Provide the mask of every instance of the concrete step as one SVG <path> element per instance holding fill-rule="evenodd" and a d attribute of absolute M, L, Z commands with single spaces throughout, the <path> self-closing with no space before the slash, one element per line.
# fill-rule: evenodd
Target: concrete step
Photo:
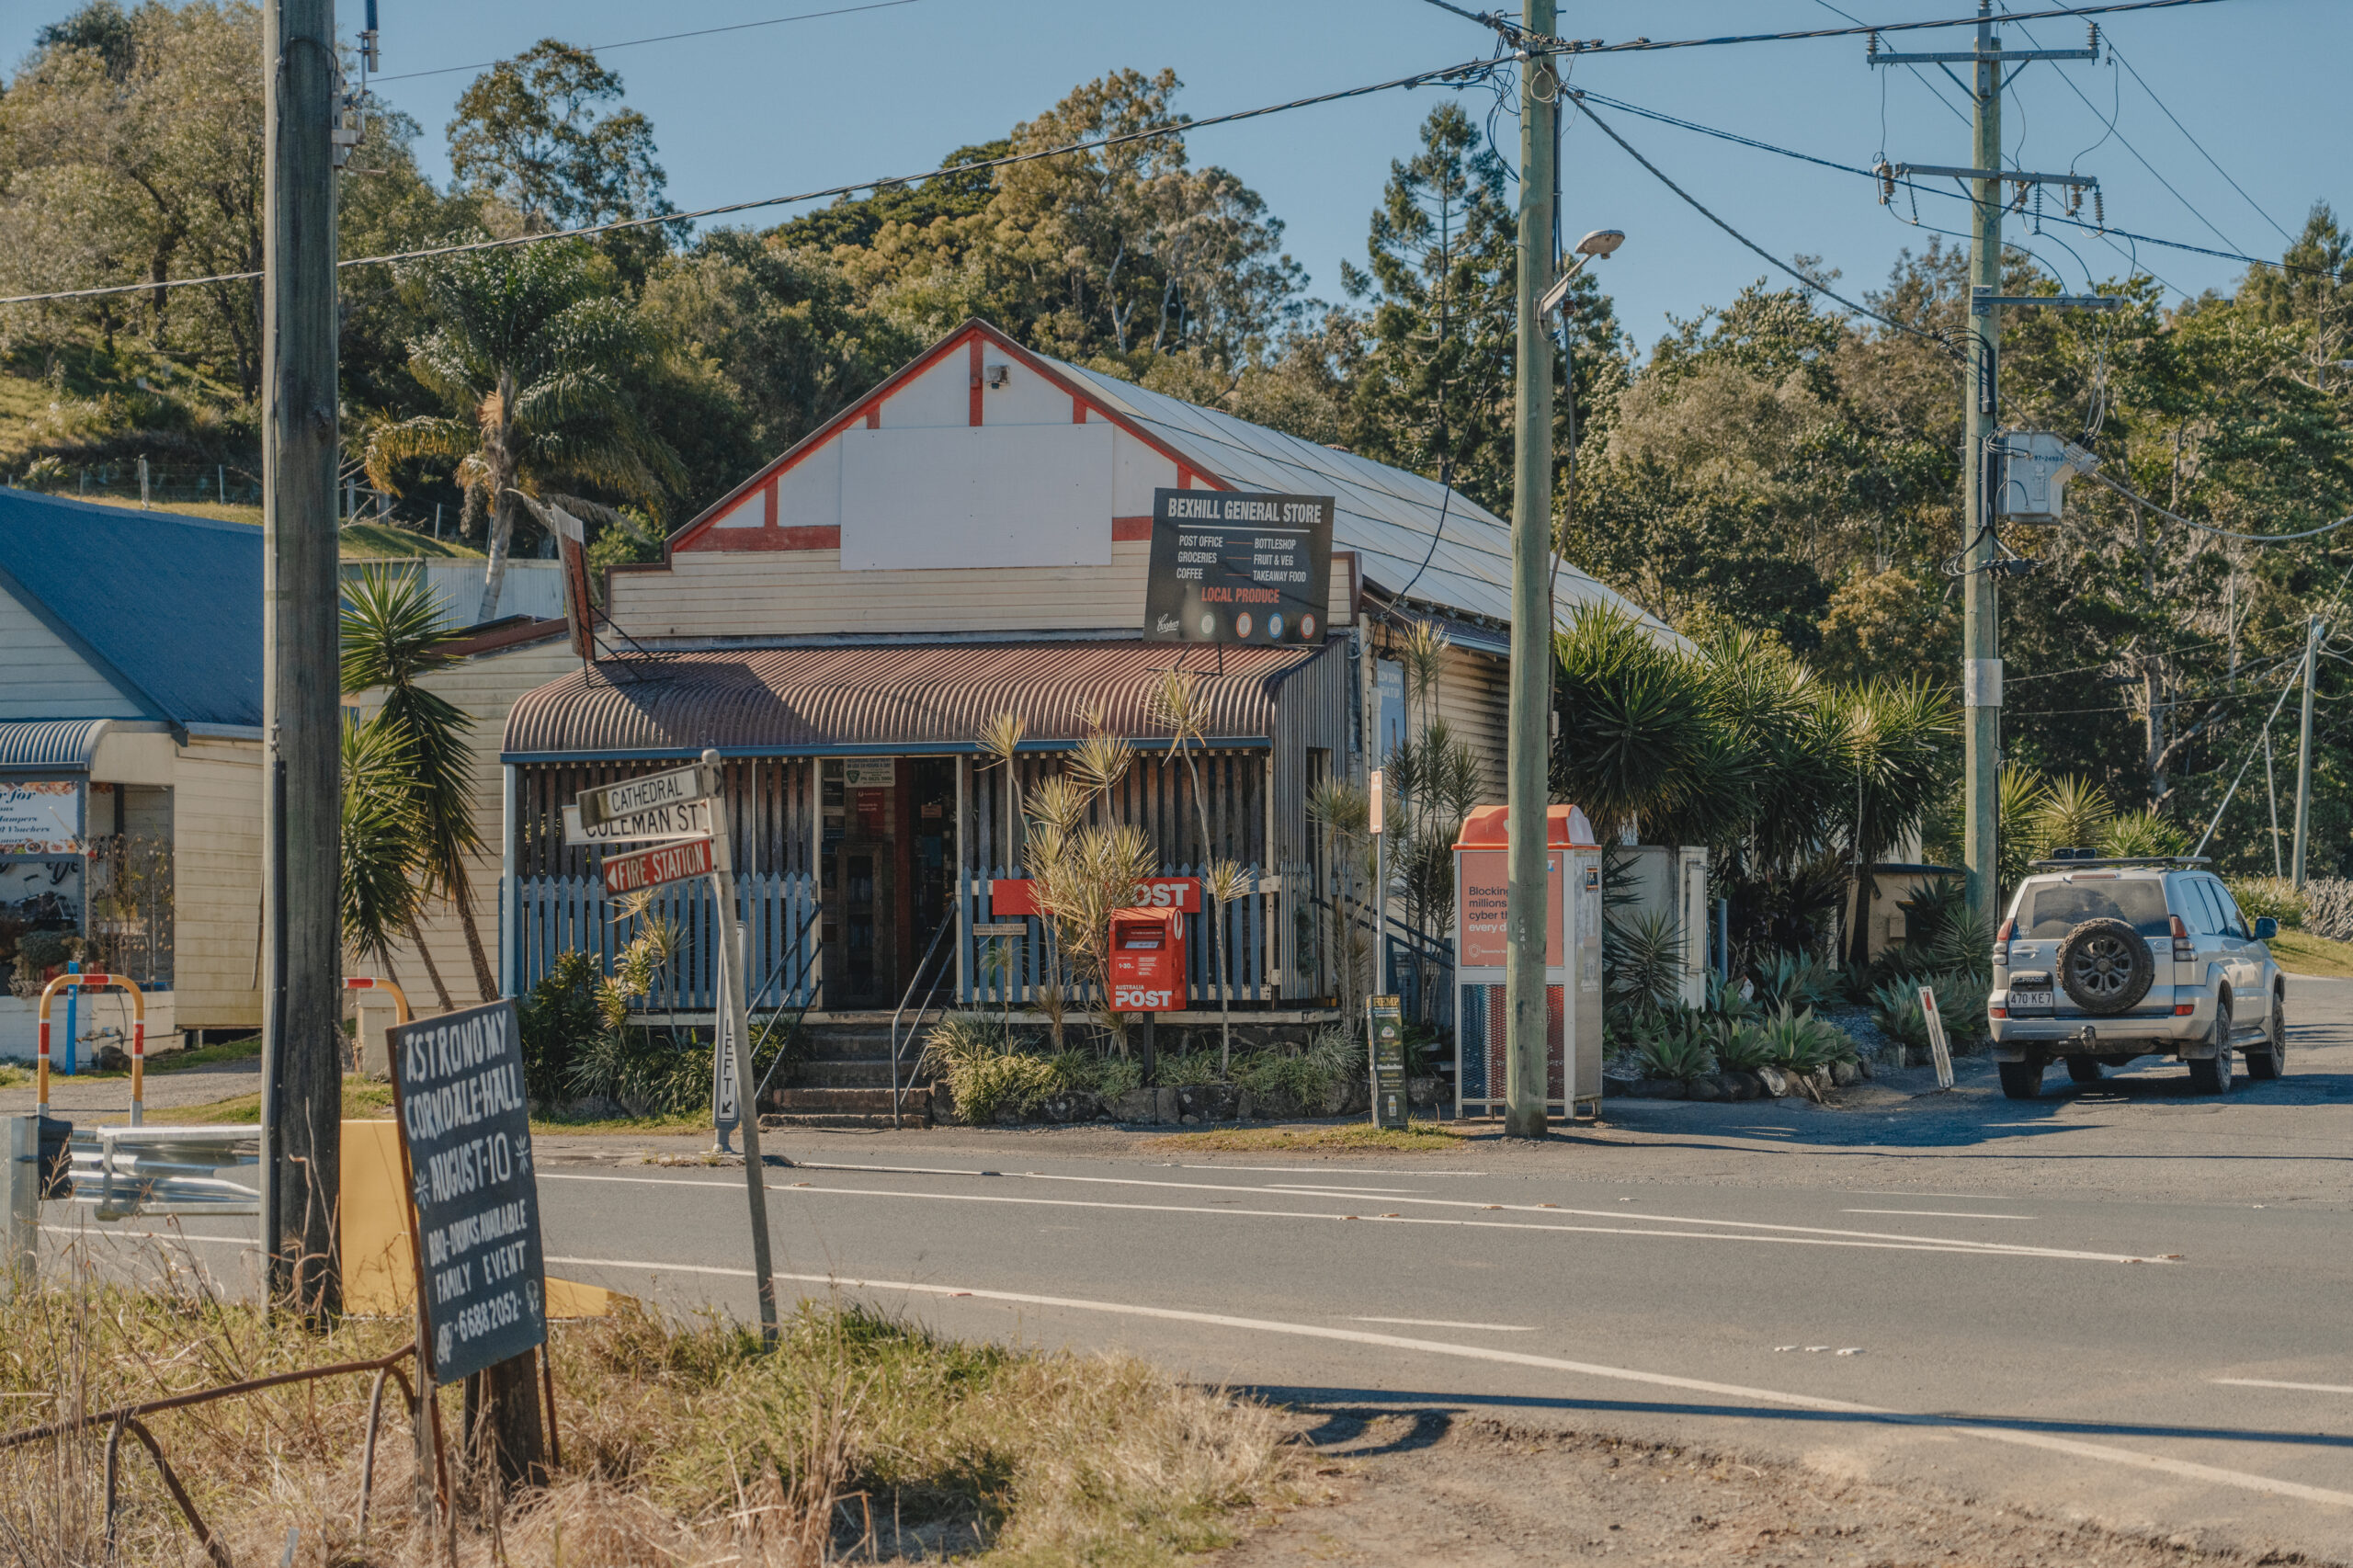
<path fill-rule="evenodd" d="M 788 1068 L 792 1086 L 878 1087 L 887 1089 L 892 1082 L 892 1063 L 887 1054 L 868 1057 L 805 1058 L 794 1061 Z M 915 1077 L 916 1064 L 912 1051 L 898 1063 L 903 1084 Z"/>
<path fill-rule="evenodd" d="M 776 1119 L 786 1125 L 835 1126 L 891 1126 L 893 1098 L 889 1087 L 794 1087 L 771 1093 L 762 1106 L 764 1126 Z M 921 1126 L 928 1123 L 929 1095 L 926 1091 L 904 1095 L 900 1111 L 906 1124 Z"/>

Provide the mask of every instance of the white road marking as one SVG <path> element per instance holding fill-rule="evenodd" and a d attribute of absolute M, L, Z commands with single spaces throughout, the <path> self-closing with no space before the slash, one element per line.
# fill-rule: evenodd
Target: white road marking
<path fill-rule="evenodd" d="M 1921 1217 L 1930 1217 L 1993 1220 L 2035 1220 L 2036 1216 L 1984 1212 L 1938 1211 L 1880 1209 L 1847 1209 L 1839 1210 L 1844 1213 L 1870 1215 L 1912 1215 Z"/>
<path fill-rule="evenodd" d="M 1523 1325 L 1509 1325 L 1446 1320 L 1426 1320 L 1402 1317 L 1356 1316 L 1349 1321 L 1394 1325 L 1424 1326 L 1506 1333 L 1535 1332 L 1534 1327 Z"/>
<path fill-rule="evenodd" d="M 1302 1184 L 1274 1184 L 1270 1190 L 1308 1194 L 1331 1194 L 1347 1196 L 1410 1196 L 1415 1189 L 1329 1186 L 1313 1186 Z"/>
<path fill-rule="evenodd" d="M 2353 1494 L 2238 1471 L 2040 1433 L 1955 1422 L 1949 1417 L 1904 1412 L 1850 1402 L 1523 1353 L 1329 1326 L 1142 1305 L 904 1281 L 779 1273 L 776 1279 L 845 1288 L 892 1290 L 1138 1317 L 1358 1344 L 1506 1364 L 1858 1416 L 1892 1424 L 1929 1428 L 2302 1500 L 2353 1508 Z M 575 1256 L 551 1257 L 547 1262 L 644 1271 L 721 1275 L 749 1279 L 749 1269 L 679 1266 Z"/>
<path fill-rule="evenodd" d="M 1223 1165 L 1182 1165 L 1174 1168 L 1192 1170 L 1230 1171 L 1256 1174 L 1317 1175 L 1327 1169 L 1340 1175 L 1404 1176 L 1435 1178 L 1473 1178 L 1484 1176 L 1489 1173 L 1474 1171 L 1372 1168 L 1347 1166 L 1324 1167 L 1266 1167 Z"/>
<path fill-rule="evenodd" d="M 2208 1381 L 2216 1384 L 2353 1395 L 2353 1386 L 2252 1379 L 2215 1378 Z"/>
<path fill-rule="evenodd" d="M 1866 1249 L 1940 1252 L 1967 1256 L 2034 1257 L 2111 1263 L 2160 1262 L 2164 1259 L 1964 1240 L 1649 1215 L 1651 1221 L 1701 1226 L 1721 1225 L 1724 1230 L 1659 1231 L 1622 1225 L 1586 1226 L 1396 1215 L 1347 1215 L 1318 1211 L 1263 1210 L 1222 1206 L 1118 1202 L 895 1189 L 862 1189 L 770 1184 L 770 1190 L 785 1193 L 1091 1209 L 1131 1212 L 1159 1212 L 1333 1221 L 1354 1221 L 1416 1225 L 1724 1241 Z M 544 1172 L 541 1179 L 643 1185 L 686 1185 L 734 1192 L 734 1182 Z M 1531 1206 L 1444 1202 L 1445 1207 L 1476 1210 L 1503 1208 L 1615 1220 L 1616 1211 L 1540 1210 Z M 1274 1189 L 1210 1184 L 1133 1183 L 1221 1192 L 1269 1192 L 1287 1197 L 1308 1196 Z M 1438 1199 L 1395 1199 L 1407 1203 L 1440 1204 Z"/>
<path fill-rule="evenodd" d="M 73 1226 L 42 1224 L 40 1229 L 46 1233 L 94 1238 L 141 1239 L 197 1242 L 233 1244 L 248 1247 L 257 1246 L 256 1238 L 249 1236 L 226 1236 L 175 1232 L 126 1231 L 108 1228 L 102 1230 Z"/>

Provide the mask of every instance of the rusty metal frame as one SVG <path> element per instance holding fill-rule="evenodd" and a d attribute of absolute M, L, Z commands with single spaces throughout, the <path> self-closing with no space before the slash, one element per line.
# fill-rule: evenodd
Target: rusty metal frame
<path fill-rule="evenodd" d="M 372 1480 L 374 1437 L 384 1377 L 390 1374 L 415 1396 L 408 1379 L 399 1369 L 399 1363 L 417 1353 L 413 1343 L 380 1358 L 268 1375 L 234 1383 L 124 1405 L 0 1437 L 0 1452 L 102 1426 L 109 1427 L 106 1456 L 106 1560 L 113 1562 L 119 1510 L 119 1448 L 125 1431 L 137 1437 L 149 1452 L 173 1498 L 217 1568 L 231 1568 L 228 1554 L 205 1525 L 156 1441 L 140 1417 L 276 1387 L 369 1371 L 378 1373 L 370 1403 L 367 1456 L 360 1506 L 360 1528 L 363 1534 Z"/>

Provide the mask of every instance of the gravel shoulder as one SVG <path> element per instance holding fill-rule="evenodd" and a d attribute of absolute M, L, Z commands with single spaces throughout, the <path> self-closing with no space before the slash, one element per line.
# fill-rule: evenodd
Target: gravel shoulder
<path fill-rule="evenodd" d="M 1833 1564 L 1869 1568 L 2200 1568 L 2211 1563 L 2318 1563 L 2301 1554 L 2203 1542 L 2193 1535 L 2138 1536 L 1910 1485 L 1901 1490 L 1838 1473 L 1834 1455 L 1813 1466 L 1578 1433 L 1524 1429 L 1454 1409 L 1301 1407 L 1289 1413 L 1301 1438 L 1316 1446 L 1335 1501 L 1285 1515 L 1211 1561 L 1220 1568 L 1361 1568 L 1442 1562 L 1463 1568 L 1536 1562 L 1612 1562 L 1677 1568 Z"/>

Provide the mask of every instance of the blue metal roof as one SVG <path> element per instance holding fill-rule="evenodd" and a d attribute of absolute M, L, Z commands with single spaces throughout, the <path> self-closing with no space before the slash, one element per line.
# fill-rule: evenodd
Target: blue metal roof
<path fill-rule="evenodd" d="M 112 721 L 78 719 L 60 721 L 27 721 L 0 722 L 0 774 L 89 770 L 100 741 Z"/>
<path fill-rule="evenodd" d="M 154 718 L 178 722 L 257 727 L 263 723 L 263 534 L 257 527 L 169 513 L 91 504 L 0 487 L 0 586 L 7 589 Z"/>

